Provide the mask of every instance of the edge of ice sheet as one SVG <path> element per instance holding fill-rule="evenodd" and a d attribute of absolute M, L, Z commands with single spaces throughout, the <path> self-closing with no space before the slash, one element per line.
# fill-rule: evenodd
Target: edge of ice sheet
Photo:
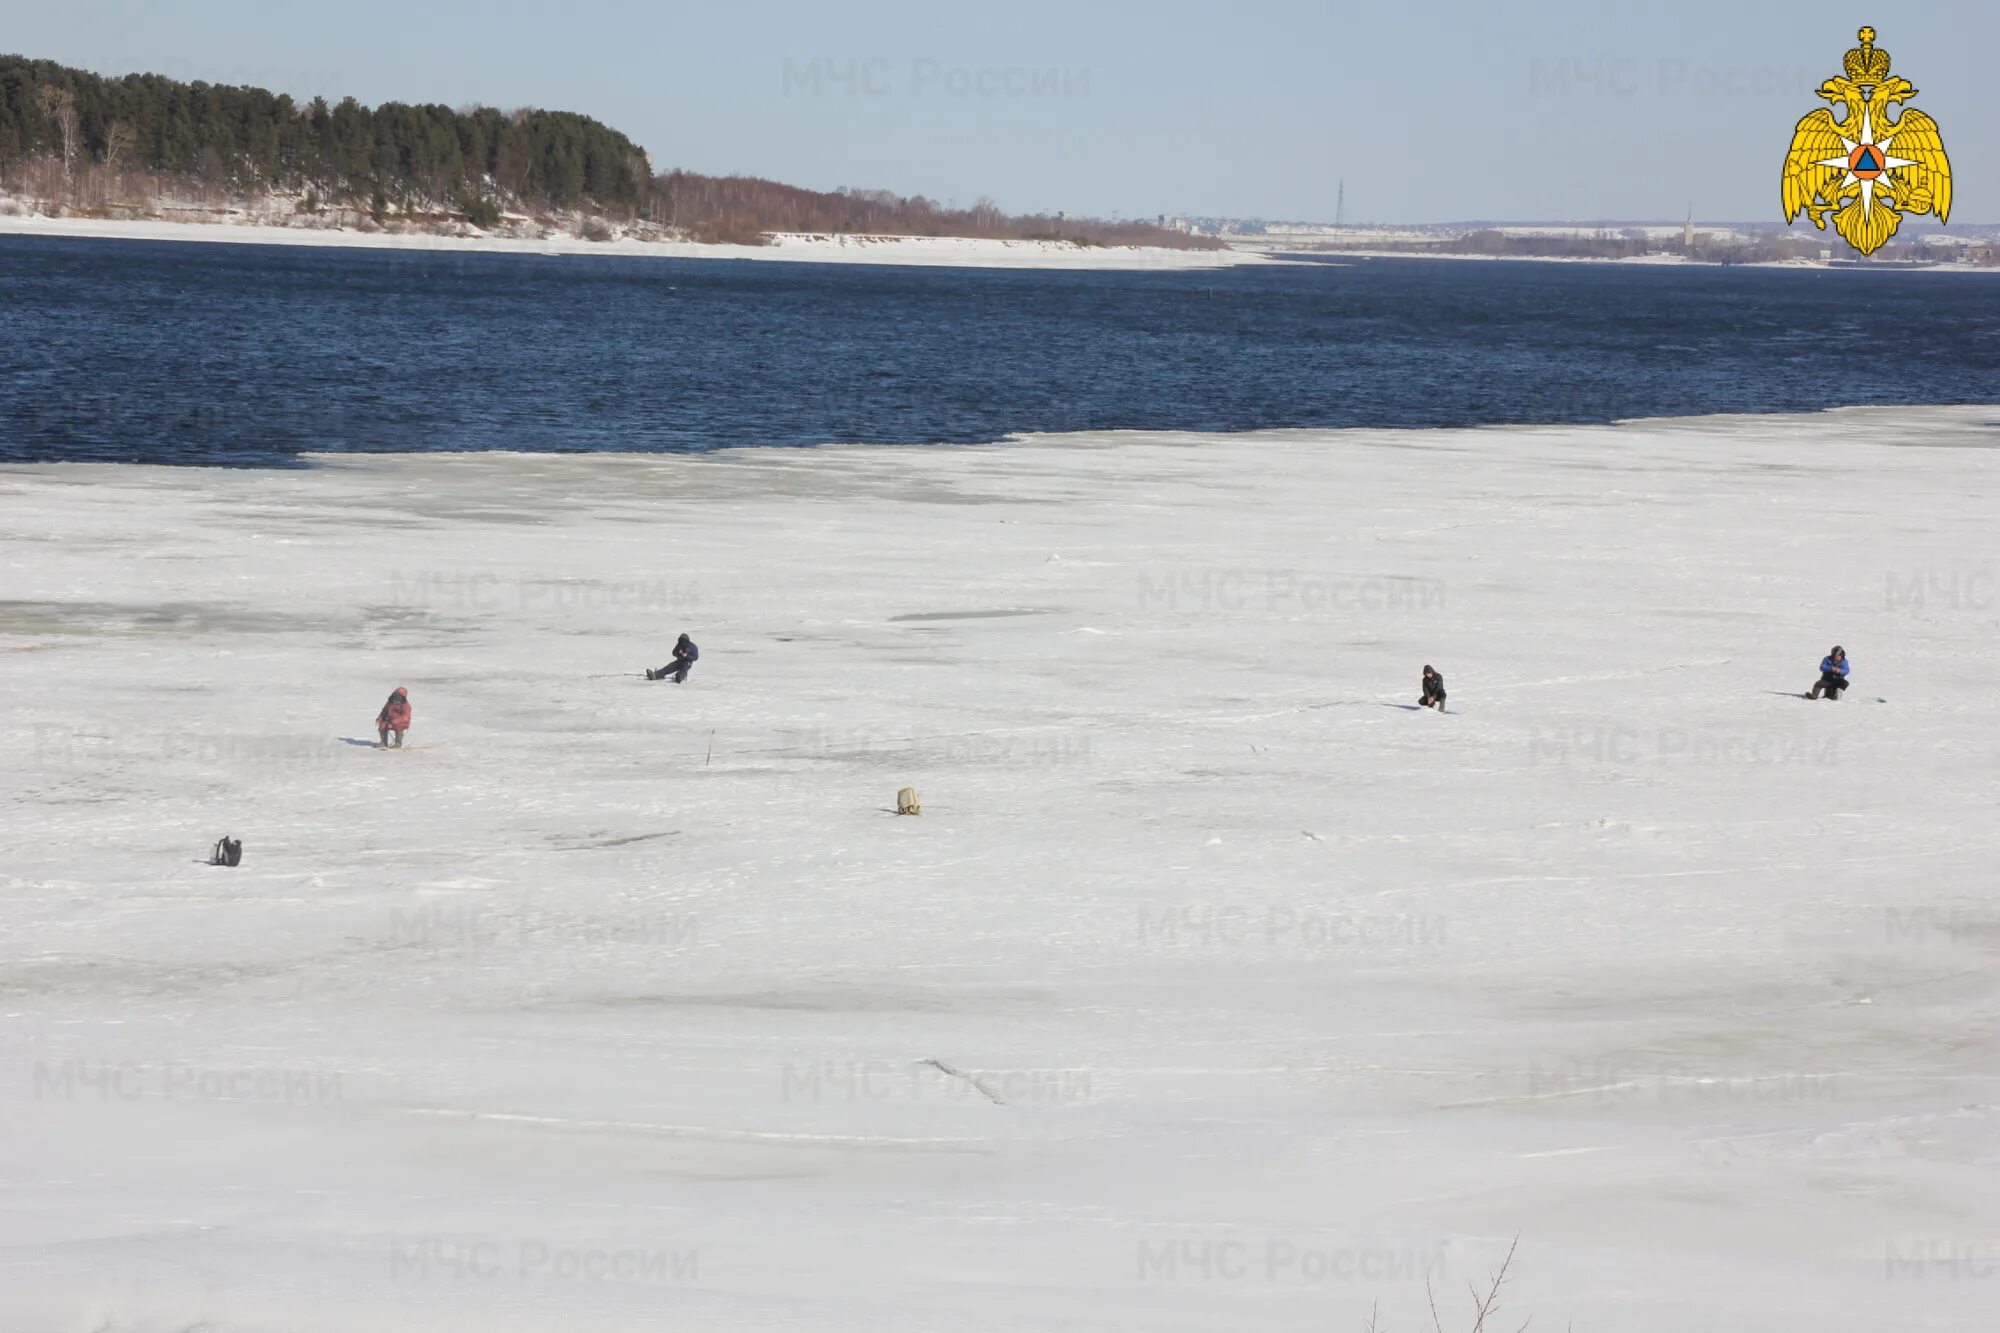
<path fill-rule="evenodd" d="M 0 235 L 101 239 L 279 245 L 331 248 L 446 251 L 538 255 L 567 255 L 948 267 L 1074 270 L 1202 270 L 1279 261 L 1236 250 L 1176 250 L 1158 247 L 1080 247 L 1062 242 L 948 237 L 855 237 L 779 234 L 764 246 L 618 240 L 598 243 L 571 237 L 540 240 L 314 230 L 247 224 L 0 216 Z"/>

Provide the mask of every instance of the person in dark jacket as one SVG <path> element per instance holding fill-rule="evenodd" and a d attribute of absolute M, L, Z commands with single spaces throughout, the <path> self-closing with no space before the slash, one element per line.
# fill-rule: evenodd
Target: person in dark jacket
<path fill-rule="evenodd" d="M 402 746 L 404 735 L 411 725 L 413 713 L 405 688 L 399 687 L 393 691 L 376 719 L 380 744 L 383 748 L 398 748 Z M 394 739 L 392 747 L 390 737 L 393 732 Z"/>
<path fill-rule="evenodd" d="M 673 650 L 673 661 L 655 671 L 650 669 L 646 673 L 648 680 L 659 680 L 671 677 L 676 684 L 683 683 L 699 656 L 699 650 L 687 634 L 681 633 Z"/>
<path fill-rule="evenodd" d="M 1838 700 L 1840 693 L 1848 687 L 1849 662 L 1843 648 L 1836 644 L 1820 664 L 1821 677 L 1808 694 L 1808 699 L 1818 699 L 1822 697 L 1832 700 Z"/>
<path fill-rule="evenodd" d="M 1446 695 L 1444 682 L 1441 675 L 1431 666 L 1426 664 L 1422 671 L 1420 706 L 1437 708 L 1440 712 L 1444 710 Z"/>

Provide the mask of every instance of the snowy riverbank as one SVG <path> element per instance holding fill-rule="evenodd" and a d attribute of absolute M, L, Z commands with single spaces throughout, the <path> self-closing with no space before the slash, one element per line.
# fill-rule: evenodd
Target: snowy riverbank
<path fill-rule="evenodd" d="M 1946 258 L 1919 264 L 1857 262 L 1844 258 L 1838 262 L 1800 258 L 1730 264 L 1689 258 L 1675 253 L 1652 253 L 1622 257 L 1467 253 L 1430 250 L 1352 249 L 1249 247 L 1236 243 L 1243 252 L 1282 262 L 1301 262 L 1301 256 L 1310 256 L 1309 262 L 1334 264 L 1353 259 L 1378 259 L 1458 261 L 1715 268 L 1790 269 L 1936 273 L 2000 276 L 2000 267 L 1969 264 Z"/>
<path fill-rule="evenodd" d="M 1450 1328 L 1518 1233 L 1504 1322 L 1588 1333 L 1938 1333 L 1986 1326 L 2000 1213 L 1996 700 L 1965 687 L 1993 645 L 2000 410 L 1960 408 L 1485 431 L 1072 436 L 977 448 L 764 450 L 705 457 L 378 456 L 283 473 L 63 464 L 3 467 L 0 807 L 13 834 L 0 904 L 2 1329 L 431 1330 L 1335 1330 L 1428 1328 L 1427 1268 Z M 387 755 L 357 744 L 391 686 L 411 688 L 418 751 Z M 1836 639 L 1855 660 L 1855 695 L 1836 705 L 1798 699 Z M 704 649 L 686 686 L 641 681 L 682 628 Z M 1412 710 L 1422 664 L 1445 673 L 1453 713 Z M 196 864 L 224 832 L 244 839 L 240 869 Z M 901 785 L 921 789 L 921 818 L 889 814 Z"/>
<path fill-rule="evenodd" d="M 1210 269 L 1271 260 L 1234 250 L 1178 250 L 1144 247 L 1082 247 L 1065 242 L 962 238 L 778 234 L 762 247 L 616 239 L 599 243 L 572 237 L 531 240 L 478 236 L 454 237 L 417 232 L 397 233 L 243 224 L 0 215 L 0 235 L 64 236 L 109 239 L 503 253 L 581 255 L 1031 269 L 1142 270 Z"/>

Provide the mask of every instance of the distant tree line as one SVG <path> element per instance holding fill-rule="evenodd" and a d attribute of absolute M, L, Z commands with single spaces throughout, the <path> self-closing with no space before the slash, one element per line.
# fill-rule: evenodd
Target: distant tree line
<path fill-rule="evenodd" d="M 1826 241 L 1811 233 L 1772 232 L 1753 235 L 1695 233 L 1692 245 L 1684 245 L 1682 237 L 1656 238 L 1639 229 L 1601 230 L 1589 235 L 1553 233 L 1512 234 L 1486 228 L 1435 248 L 1450 253 L 1526 257 L 1584 258 L 1632 258 L 1661 253 L 1675 253 L 1700 262 L 1727 264 L 1767 263 L 1800 258 L 1817 258 Z"/>
<path fill-rule="evenodd" d="M 944 206 L 922 196 L 907 197 L 881 190 L 815 191 L 755 177 L 717 177 L 671 170 L 654 178 L 652 212 L 659 221 L 701 239 L 755 244 L 763 233 L 780 232 L 837 235 L 959 236 L 988 238 L 1062 240 L 1085 245 L 1142 245 L 1181 248 L 1220 248 L 1221 241 L 1142 221 L 1113 221 L 1042 214 L 1007 215 L 989 198 L 961 210 Z"/>
<path fill-rule="evenodd" d="M 470 212 L 491 212 L 497 200 L 537 208 L 637 211 L 647 202 L 650 168 L 643 152 L 624 135 L 576 113 L 387 103 L 371 109 L 348 97 L 334 105 L 319 97 L 306 104 L 262 89 L 183 82 L 144 73 L 110 79 L 50 62 L 0 55 L 0 173 L 36 160 L 58 160 L 67 182 L 91 164 L 191 178 L 249 193 L 283 189 L 398 206 L 458 206 Z"/>
<path fill-rule="evenodd" d="M 638 235 L 680 234 L 703 240 L 758 244 L 771 232 L 1049 239 L 1081 244 L 1216 248 L 1221 241 L 1146 222 L 1006 214 L 989 199 L 962 209 L 879 190 L 813 191 L 753 177 L 700 175 L 676 170 L 654 176 L 648 156 L 626 136 L 582 114 L 388 103 L 370 109 L 351 98 L 304 102 L 259 88 L 183 82 L 147 73 L 110 78 L 46 61 L 0 54 L 0 181 L 43 203 L 95 212 L 146 210 L 165 200 L 293 196 L 302 214 L 334 206 L 383 221 L 391 209 L 420 225 L 464 222 L 488 231 L 501 222 L 501 211 L 583 214 L 582 234 L 609 240 L 608 216 Z"/>
<path fill-rule="evenodd" d="M 1527 258 L 1628 259 L 1660 254 L 1678 254 L 1697 261 L 1724 264 L 1755 263 L 1817 257 L 1827 242 L 1811 233 L 1774 232 L 1758 235 L 1696 233 L 1692 245 L 1684 245 L 1682 236 L 1654 237 L 1642 229 L 1600 230 L 1589 234 L 1560 232 L 1511 233 L 1495 228 L 1481 228 L 1456 237 L 1434 241 L 1384 241 L 1361 235 L 1350 239 L 1331 240 L 1306 248 L 1333 253 L 1353 249 L 1392 253 L 1466 255 Z"/>

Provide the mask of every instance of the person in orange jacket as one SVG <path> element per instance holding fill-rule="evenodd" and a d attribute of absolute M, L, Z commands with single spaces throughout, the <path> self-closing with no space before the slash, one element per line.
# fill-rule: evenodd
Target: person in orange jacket
<path fill-rule="evenodd" d="M 404 735 L 411 725 L 412 711 L 405 687 L 398 687 L 392 692 L 376 720 L 381 745 L 385 748 L 390 748 L 390 733 L 394 733 L 394 747 L 401 747 Z"/>

